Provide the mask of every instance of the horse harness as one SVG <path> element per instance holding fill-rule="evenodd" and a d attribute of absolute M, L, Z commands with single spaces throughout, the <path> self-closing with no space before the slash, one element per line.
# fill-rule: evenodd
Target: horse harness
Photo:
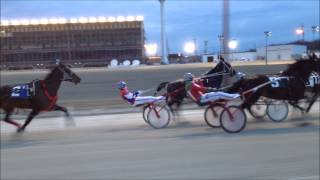
<path fill-rule="evenodd" d="M 47 86 L 43 80 L 40 80 L 40 85 L 45 95 L 49 101 L 49 105 L 43 110 L 41 111 L 48 111 L 52 110 L 55 105 L 58 98 L 58 96 L 56 95 L 54 96 L 50 95 L 49 91 L 48 90 Z"/>

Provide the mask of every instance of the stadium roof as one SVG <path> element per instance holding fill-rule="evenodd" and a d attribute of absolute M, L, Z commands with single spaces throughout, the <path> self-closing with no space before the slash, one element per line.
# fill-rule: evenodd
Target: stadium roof
<path fill-rule="evenodd" d="M 145 17 L 141 16 L 131 16 L 123 17 L 125 16 L 111 17 L 100 16 L 98 17 L 84 17 L 65 19 L 67 18 L 49 18 L 33 19 L 29 19 L 9 20 L 2 20 L 1 22 L 1 26 L 11 26 L 30 25 L 37 25 L 56 24 L 65 24 L 69 23 L 73 24 L 78 23 L 91 23 L 118 22 L 126 22 L 139 21 L 143 21 Z"/>

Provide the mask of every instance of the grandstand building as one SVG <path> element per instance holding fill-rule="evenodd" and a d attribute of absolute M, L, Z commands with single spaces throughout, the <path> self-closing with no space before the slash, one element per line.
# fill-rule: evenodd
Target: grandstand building
<path fill-rule="evenodd" d="M 124 17 L 121 16 L 116 18 L 112 17 L 103 17 L 79 18 L 65 19 L 61 18 L 57 19 L 43 19 L 23 20 L 1 21 L 1 30 L 0 34 L 1 40 L 1 65 L 12 66 L 36 66 L 40 64 L 46 66 L 54 63 L 56 59 L 59 59 L 67 64 L 73 65 L 78 64 L 89 66 L 104 66 L 109 64 L 112 59 L 116 59 L 120 62 L 127 60 L 139 60 L 144 62 L 144 25 L 142 16 L 132 17 L 134 16 Z"/>

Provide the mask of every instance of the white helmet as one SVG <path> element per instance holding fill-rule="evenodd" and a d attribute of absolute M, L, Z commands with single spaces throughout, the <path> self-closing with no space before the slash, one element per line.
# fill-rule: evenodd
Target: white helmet
<path fill-rule="evenodd" d="M 195 76 L 191 73 L 185 73 L 183 77 L 184 79 L 184 81 L 192 81 L 194 77 Z"/>
<path fill-rule="evenodd" d="M 127 86 L 125 82 L 123 81 L 121 81 L 117 83 L 118 89 L 121 90 Z"/>
<path fill-rule="evenodd" d="M 241 72 L 237 72 L 235 76 L 237 77 L 235 78 L 239 80 L 245 78 L 246 74 Z"/>

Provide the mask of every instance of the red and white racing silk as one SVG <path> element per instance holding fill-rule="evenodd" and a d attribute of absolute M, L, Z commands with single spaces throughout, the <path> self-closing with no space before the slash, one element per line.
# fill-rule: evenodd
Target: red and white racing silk
<path fill-rule="evenodd" d="M 200 101 L 202 95 L 206 92 L 206 88 L 204 86 L 194 82 L 192 82 L 191 87 L 191 89 L 189 90 L 187 90 L 187 92 L 190 97 L 191 98 L 195 101 L 198 101 L 196 102 Z"/>
<path fill-rule="evenodd" d="M 208 88 L 204 87 L 202 84 L 202 83 L 192 81 L 189 85 L 186 82 L 186 90 L 189 96 L 193 101 L 203 103 L 211 101 L 214 101 L 219 99 L 230 100 L 240 97 L 240 94 L 231 94 L 219 91 L 206 93 L 208 90 Z"/>
<path fill-rule="evenodd" d="M 153 97 L 155 96 L 139 96 L 139 90 L 137 93 L 133 93 L 129 91 L 127 87 L 126 87 L 121 90 L 120 91 L 120 96 L 128 103 L 135 106 L 143 104 L 153 103 L 159 101 L 164 101 L 166 98 L 163 96 Z"/>
<path fill-rule="evenodd" d="M 120 90 L 120 96 L 127 102 L 131 104 L 134 104 L 135 100 L 133 93 L 129 91 L 127 87 L 126 87 Z"/>

